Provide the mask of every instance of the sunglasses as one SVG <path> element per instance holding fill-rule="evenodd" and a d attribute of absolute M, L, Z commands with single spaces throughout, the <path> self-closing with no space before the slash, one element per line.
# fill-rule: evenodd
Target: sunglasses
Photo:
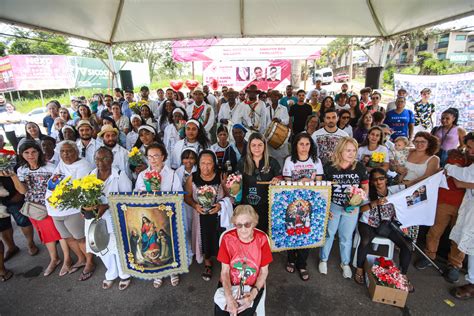
<path fill-rule="evenodd" d="M 237 229 L 242 229 L 243 227 L 247 228 L 251 228 L 252 224 L 251 222 L 248 222 L 244 223 L 236 223 L 235 226 Z"/>

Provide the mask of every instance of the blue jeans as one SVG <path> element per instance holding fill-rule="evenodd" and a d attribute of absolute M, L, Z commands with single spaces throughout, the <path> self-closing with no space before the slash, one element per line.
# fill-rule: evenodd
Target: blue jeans
<path fill-rule="evenodd" d="M 326 241 L 320 252 L 320 260 L 326 262 L 330 254 L 336 232 L 338 233 L 341 262 L 342 264 L 347 265 L 350 263 L 352 247 L 353 236 L 358 220 L 359 208 L 357 208 L 351 213 L 347 213 L 341 205 L 331 204 L 330 211 L 332 214 L 332 219 L 328 221 Z"/>

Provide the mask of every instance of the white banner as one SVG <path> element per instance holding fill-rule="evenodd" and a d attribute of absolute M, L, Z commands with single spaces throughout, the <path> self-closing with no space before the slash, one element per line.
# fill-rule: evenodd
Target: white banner
<path fill-rule="evenodd" d="M 421 99 L 420 92 L 423 88 L 429 88 L 432 90 L 430 101 L 435 104 L 436 117 L 435 118 L 436 125 L 440 124 L 441 113 L 448 108 L 453 107 L 458 109 L 460 114 L 458 124 L 468 131 L 474 130 L 474 72 L 449 75 L 429 76 L 410 75 L 400 74 L 394 74 L 394 79 L 395 91 L 402 87 L 406 89 L 408 93 L 408 101 L 415 103 Z"/>

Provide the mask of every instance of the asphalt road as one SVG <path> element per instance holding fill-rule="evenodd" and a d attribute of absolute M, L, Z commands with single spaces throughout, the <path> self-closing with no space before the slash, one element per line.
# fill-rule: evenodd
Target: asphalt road
<path fill-rule="evenodd" d="M 42 271 L 47 265 L 49 261 L 46 249 L 42 247 L 39 255 L 32 257 L 28 255 L 23 236 L 16 230 L 15 238 L 22 251 L 5 265 L 14 272 L 16 276 L 4 283 L 0 283 L 0 315 L 102 315 L 106 314 L 121 315 L 213 315 L 213 296 L 217 284 L 219 269 L 215 269 L 213 279 L 209 282 L 203 281 L 200 276 L 203 267 L 193 263 L 188 274 L 184 275 L 179 286 L 174 289 L 167 278 L 160 289 L 154 289 L 151 281 L 133 280 L 131 286 L 124 292 L 118 291 L 118 283 L 110 290 L 102 290 L 101 285 L 105 270 L 97 257 L 98 266 L 94 275 L 90 280 L 83 282 L 78 281 L 79 272 L 60 278 L 56 273 L 48 277 L 42 277 Z M 416 289 L 415 293 L 409 295 L 405 309 L 373 302 L 369 298 L 367 289 L 351 280 L 343 279 L 339 267 L 338 247 L 334 247 L 328 266 L 328 275 L 324 276 L 317 272 L 318 250 L 312 250 L 308 261 L 311 278 L 308 282 L 301 281 L 297 274 L 285 273 L 286 253 L 275 253 L 267 284 L 266 315 L 474 315 L 474 301 L 460 301 L 451 297 L 447 291 L 453 286 L 448 283 L 433 269 L 418 271 L 411 266 L 408 274 Z M 451 307 L 443 301 L 450 299 L 456 306 Z"/>

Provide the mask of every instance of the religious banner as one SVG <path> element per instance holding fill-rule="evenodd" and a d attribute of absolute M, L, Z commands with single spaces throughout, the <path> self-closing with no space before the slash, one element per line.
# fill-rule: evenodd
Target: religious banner
<path fill-rule="evenodd" d="M 414 103 L 421 99 L 420 91 L 425 88 L 431 88 L 431 93 L 430 102 L 435 104 L 435 125 L 439 125 L 442 112 L 448 108 L 453 107 L 459 110 L 459 116 L 458 125 L 468 130 L 474 130 L 474 72 L 447 75 L 429 76 L 394 74 L 394 87 L 395 91 L 403 87 L 408 91 L 407 100 Z"/>
<path fill-rule="evenodd" d="M 396 212 L 396 216 L 399 222 L 402 223 L 402 227 L 406 227 L 420 225 L 432 226 L 435 220 L 438 196 L 438 191 L 439 187 L 448 188 L 444 171 L 440 171 L 434 175 L 407 188 L 394 194 L 387 196 L 387 203 L 393 203 Z"/>
<path fill-rule="evenodd" d="M 165 277 L 172 274 L 188 272 L 188 262 L 183 219 L 183 192 L 159 192 L 150 194 L 133 193 L 121 194 L 112 194 L 109 199 L 114 226 L 114 232 L 116 237 L 121 266 L 124 272 L 134 277 L 145 279 L 152 279 Z"/>
<path fill-rule="evenodd" d="M 271 250 L 275 252 L 293 249 L 310 248 L 323 246 L 325 242 L 331 195 L 331 185 L 324 181 L 305 185 L 303 183 L 289 182 L 284 185 L 269 186 L 269 201 L 270 205 L 269 224 L 269 233 Z"/>
<path fill-rule="evenodd" d="M 213 80 L 217 80 L 219 87 L 226 86 L 231 87 L 238 91 L 243 90 L 252 84 L 257 85 L 258 89 L 262 90 L 275 89 L 284 91 L 287 85 L 291 84 L 291 62 L 288 60 L 274 60 L 270 61 L 247 61 L 243 62 L 229 61 L 223 62 L 219 61 L 207 62 L 203 62 L 203 82 L 208 85 L 212 86 Z"/>

